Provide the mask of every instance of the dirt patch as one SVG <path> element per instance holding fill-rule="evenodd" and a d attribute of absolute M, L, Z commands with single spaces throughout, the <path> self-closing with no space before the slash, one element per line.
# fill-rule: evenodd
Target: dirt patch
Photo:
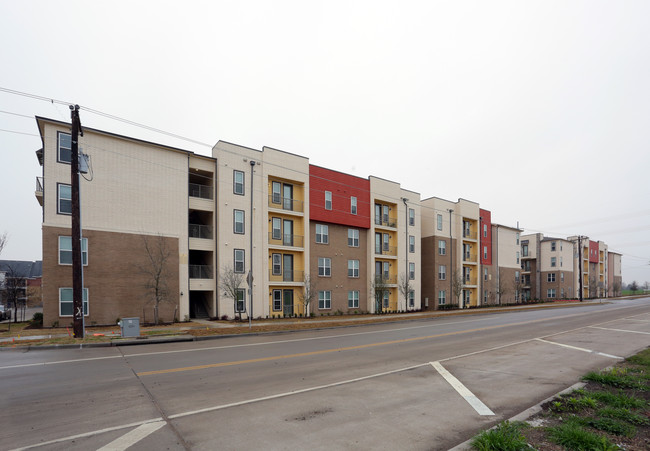
<path fill-rule="evenodd" d="M 292 419 L 292 421 L 308 421 L 327 414 L 333 412 L 333 408 L 325 408 L 317 410 L 304 414 L 302 414 Z M 290 420 L 286 420 L 284 421 L 288 421 Z"/>

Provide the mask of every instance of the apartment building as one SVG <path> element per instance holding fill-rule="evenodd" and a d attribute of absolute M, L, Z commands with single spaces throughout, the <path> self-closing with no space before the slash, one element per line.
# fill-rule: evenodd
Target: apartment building
<path fill-rule="evenodd" d="M 522 288 L 521 281 L 521 262 L 520 239 L 521 230 L 515 227 L 491 223 L 491 252 L 489 245 L 486 253 L 485 245 L 483 245 L 483 258 L 481 262 L 483 274 L 482 281 L 482 288 L 484 299 L 484 304 L 495 304 L 499 305 L 516 303 L 521 301 Z"/>
<path fill-rule="evenodd" d="M 607 296 L 620 296 L 622 288 L 622 271 L 621 273 L 622 254 L 608 250 L 607 255 L 607 264 L 606 268 L 607 278 Z"/>

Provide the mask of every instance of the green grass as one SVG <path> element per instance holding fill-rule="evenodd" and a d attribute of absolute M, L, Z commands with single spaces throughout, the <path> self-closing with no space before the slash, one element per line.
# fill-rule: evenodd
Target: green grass
<path fill-rule="evenodd" d="M 626 359 L 627 362 L 637 365 L 645 367 L 650 368 L 650 349 L 647 349 L 637 354 Z"/>
<path fill-rule="evenodd" d="M 587 423 L 592 428 L 606 432 L 611 434 L 629 437 L 633 437 L 636 433 L 636 428 L 628 423 L 612 418 L 598 418 L 594 419 L 590 419 Z"/>
<path fill-rule="evenodd" d="M 634 425 L 646 425 L 650 424 L 650 420 L 646 417 L 633 412 L 629 409 L 625 408 L 606 407 L 601 409 L 596 412 L 597 416 L 605 418 L 611 418 L 621 420 Z"/>
<path fill-rule="evenodd" d="M 583 421 L 574 417 L 567 419 L 565 423 L 556 427 L 549 428 L 549 438 L 555 443 L 562 446 L 571 451 L 593 451 L 597 450 L 608 451 L 618 450 L 619 447 L 611 443 L 608 439 L 588 430 L 583 427 Z"/>
<path fill-rule="evenodd" d="M 602 403 L 608 406 L 620 408 L 625 408 L 629 409 L 642 408 L 647 406 L 646 400 L 627 395 L 623 393 L 597 392 L 590 392 L 590 396 Z"/>
<path fill-rule="evenodd" d="M 471 443 L 472 448 L 479 451 L 516 451 L 529 449 L 527 442 L 521 431 L 526 427 L 525 423 L 517 422 L 510 422 L 506 421 L 497 425 L 495 428 L 482 432 L 473 439 Z"/>
<path fill-rule="evenodd" d="M 590 372 L 582 378 L 583 380 L 596 382 L 604 385 L 616 388 L 620 388 L 640 390 L 644 391 L 648 389 L 646 382 L 646 378 L 640 373 L 629 372 L 626 368 L 613 368 L 607 371 L 597 372 Z"/>

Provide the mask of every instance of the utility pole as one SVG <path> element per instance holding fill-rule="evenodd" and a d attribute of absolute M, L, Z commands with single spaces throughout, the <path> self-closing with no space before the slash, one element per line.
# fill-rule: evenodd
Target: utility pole
<path fill-rule="evenodd" d="M 250 267 L 249 274 L 247 279 L 249 287 L 249 329 L 253 328 L 252 327 L 253 303 L 253 218 L 254 214 L 253 207 L 253 200 L 254 192 L 253 188 L 254 172 L 255 161 L 251 159 L 250 161 L 251 171 L 251 182 L 250 193 L 251 197 L 250 218 Z"/>
<path fill-rule="evenodd" d="M 406 284 L 409 288 L 409 290 L 406 290 L 405 297 L 405 310 L 408 311 L 408 298 L 410 290 L 410 272 L 409 267 L 408 256 L 410 248 L 408 229 L 409 224 L 408 205 L 407 203 L 409 199 L 402 197 L 401 199 L 405 206 L 405 215 L 406 223 L 405 221 L 406 235 L 406 271 L 405 275 L 407 283 Z"/>
<path fill-rule="evenodd" d="M 452 299 L 452 303 L 455 296 L 454 289 L 454 273 L 453 250 L 454 246 L 453 245 L 452 222 L 452 217 L 453 209 L 448 209 L 449 214 L 450 236 L 450 267 L 449 279 L 450 283 L 450 292 Z M 462 309 L 462 303 L 461 306 Z"/>
<path fill-rule="evenodd" d="M 582 243 L 581 245 L 582 236 L 578 235 L 578 244 L 579 272 L 579 286 L 580 294 L 579 296 L 580 302 L 583 302 L 583 287 L 582 260 Z"/>
<path fill-rule="evenodd" d="M 83 283 L 82 272 L 80 203 L 79 160 L 78 139 L 79 135 L 83 136 L 83 132 L 79 116 L 79 105 L 70 105 L 71 115 L 71 198 L 71 210 L 72 229 L 71 233 L 72 249 L 73 293 L 73 323 L 74 337 L 83 339 L 85 333 L 84 328 Z"/>

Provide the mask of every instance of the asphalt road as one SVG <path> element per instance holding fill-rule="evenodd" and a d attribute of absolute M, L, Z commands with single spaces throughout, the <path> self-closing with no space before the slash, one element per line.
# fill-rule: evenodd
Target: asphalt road
<path fill-rule="evenodd" d="M 508 418 L 577 382 L 586 371 L 603 368 L 650 345 L 650 298 L 611 303 L 493 314 L 479 314 L 288 334 L 242 336 L 199 342 L 108 348 L 0 352 L 0 377 L 3 382 L 0 400 L 1 449 L 91 450 L 260 449 L 449 449 L 474 435 L 477 431 Z"/>

